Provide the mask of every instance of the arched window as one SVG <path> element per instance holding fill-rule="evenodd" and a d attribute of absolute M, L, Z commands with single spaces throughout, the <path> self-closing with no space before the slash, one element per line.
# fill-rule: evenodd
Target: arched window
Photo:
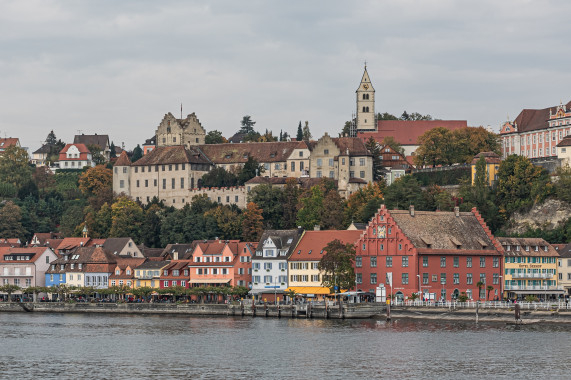
<path fill-rule="evenodd" d="M 363 112 L 369 112 L 369 107 L 363 107 Z"/>
<path fill-rule="evenodd" d="M 363 100 L 368 100 L 369 98 L 369 94 L 363 94 Z"/>

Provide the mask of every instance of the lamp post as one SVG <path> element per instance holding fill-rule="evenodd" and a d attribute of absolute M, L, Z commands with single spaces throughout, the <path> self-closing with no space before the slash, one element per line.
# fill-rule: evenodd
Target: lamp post
<path fill-rule="evenodd" d="M 499 275 L 499 288 L 500 298 L 501 296 L 500 301 L 503 300 L 502 283 L 503 276 L 501 275 Z"/>
<path fill-rule="evenodd" d="M 420 274 L 418 274 L 416 275 L 418 279 L 419 294 L 419 298 L 422 302 L 422 296 L 421 285 Z"/>

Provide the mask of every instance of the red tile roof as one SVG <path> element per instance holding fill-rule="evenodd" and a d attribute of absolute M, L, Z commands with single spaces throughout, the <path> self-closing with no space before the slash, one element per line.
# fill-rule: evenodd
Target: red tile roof
<path fill-rule="evenodd" d="M 481 156 L 485 157 L 485 159 L 486 163 L 491 164 L 499 164 L 501 163 L 501 159 L 499 155 L 493 152 L 479 152 L 474 158 L 471 163 L 475 165 L 480 158 Z"/>
<path fill-rule="evenodd" d="M 116 161 L 114 165 L 115 166 L 129 166 L 131 165 L 131 161 L 130 161 L 126 152 L 127 151 L 122 151 L 119 157 Z"/>
<path fill-rule="evenodd" d="M 16 248 L 9 248 L 4 251 L 4 247 L 0 249 L 0 262 L 7 263 L 28 263 L 35 262 L 45 251 L 50 248 L 44 247 L 38 247 Z M 19 260 L 15 261 L 11 260 L 5 260 L 4 257 L 11 254 L 28 255 L 30 256 L 30 260 Z"/>
<path fill-rule="evenodd" d="M 534 130 L 547 129 L 549 126 L 548 119 L 549 121 L 550 112 L 554 114 L 557 110 L 557 106 L 540 109 L 523 109 L 513 122 L 517 125 L 517 132 L 525 132 Z M 571 101 L 566 104 L 567 109 L 571 108 Z"/>
<path fill-rule="evenodd" d="M 0 149 L 2 149 L 2 150 L 10 146 L 18 146 L 20 145 L 19 140 L 19 138 L 0 138 Z"/>
<path fill-rule="evenodd" d="M 377 131 L 373 132 L 360 132 L 357 136 L 366 142 L 372 136 L 378 143 L 382 143 L 385 137 L 393 137 L 396 141 L 402 145 L 419 145 L 418 138 L 426 132 L 434 128 L 441 127 L 451 130 L 454 130 L 467 127 L 467 121 L 463 120 L 419 120 L 415 121 L 403 120 L 379 120 L 377 124 Z"/>
<path fill-rule="evenodd" d="M 359 230 L 322 230 L 318 231 L 306 231 L 295 248 L 293 254 L 290 256 L 289 261 L 319 261 L 326 252 L 324 249 L 327 244 L 334 240 L 339 240 L 344 244 L 353 244 L 358 241 L 359 238 L 363 231 Z"/>

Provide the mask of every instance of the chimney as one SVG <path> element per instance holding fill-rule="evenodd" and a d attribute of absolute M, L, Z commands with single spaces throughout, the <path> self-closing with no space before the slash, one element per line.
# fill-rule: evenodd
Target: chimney
<path fill-rule="evenodd" d="M 409 208 L 410 215 L 413 217 L 415 216 L 414 205 L 410 205 Z"/>
<path fill-rule="evenodd" d="M 298 226 L 298 233 L 302 233 L 303 232 L 303 228 L 300 226 Z"/>
<path fill-rule="evenodd" d="M 459 207 L 457 206 L 455 207 L 454 208 L 454 212 L 456 217 L 457 217 L 461 216 L 458 214 L 460 214 Z"/>
<path fill-rule="evenodd" d="M 314 231 L 319 231 L 320 230 L 320 226 L 318 225 L 314 225 Z"/>

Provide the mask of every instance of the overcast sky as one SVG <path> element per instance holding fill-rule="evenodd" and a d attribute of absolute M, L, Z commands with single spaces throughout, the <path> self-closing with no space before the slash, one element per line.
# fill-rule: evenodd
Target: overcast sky
<path fill-rule="evenodd" d="M 230 136 L 239 128 L 242 115 L 251 115 L 258 129 L 295 133 L 299 121 L 308 121 L 314 138 L 326 132 L 336 135 L 355 110 L 355 92 L 361 78 L 365 59 L 376 94 L 376 111 L 399 115 L 405 110 L 431 114 L 434 118 L 467 120 L 469 125 L 491 125 L 496 131 L 508 114 L 512 120 L 524 108 L 542 108 L 570 100 L 571 52 L 569 48 L 571 1 L 517 1 L 513 0 L 467 1 L 290 1 L 100 1 L 0 0 L 0 135 L 20 138 L 22 145 L 36 150 L 51 129 L 66 143 L 78 132 L 108 134 L 117 146 L 124 142 L 128 150 L 150 137 L 167 111 L 179 117 L 182 102 L 184 115 L 194 111 L 207 131 L 217 129 Z"/>

